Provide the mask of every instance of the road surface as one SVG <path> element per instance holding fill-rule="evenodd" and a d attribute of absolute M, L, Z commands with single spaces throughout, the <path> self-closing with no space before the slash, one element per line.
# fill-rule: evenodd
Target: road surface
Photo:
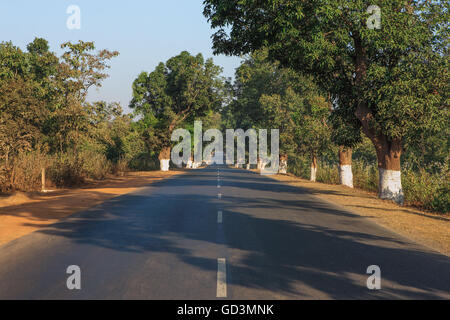
<path fill-rule="evenodd" d="M 370 221 L 314 197 L 306 191 L 245 170 L 213 166 L 160 181 L 133 193 L 118 197 L 0 247 L 0 299 L 420 299 L 450 299 L 450 259 L 378 226 Z M 381 290 L 369 290 L 367 286 L 367 267 L 377 264 L 381 271 Z M 81 290 L 67 289 L 67 266 L 78 265 L 81 271 Z"/>

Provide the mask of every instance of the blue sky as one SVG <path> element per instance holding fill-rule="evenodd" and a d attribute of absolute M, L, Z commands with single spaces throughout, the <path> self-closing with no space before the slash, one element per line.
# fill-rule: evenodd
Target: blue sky
<path fill-rule="evenodd" d="M 202 53 L 206 57 L 213 57 L 215 63 L 224 68 L 223 76 L 232 77 L 241 59 L 237 57 L 213 56 L 211 38 L 212 31 L 206 19 L 202 14 L 203 9 L 202 0 L 131 0 L 127 1 L 105 0 L 39 0 L 9 0 L 0 2 L 0 41 L 10 41 L 24 49 L 36 36 L 49 40 L 51 50 L 60 54 L 59 44 L 68 41 L 94 41 L 98 49 L 104 48 L 120 51 L 120 56 L 111 62 L 110 78 L 105 81 L 102 88 L 90 92 L 90 100 L 120 101 L 126 112 L 131 95 L 131 83 L 141 71 L 152 71 L 159 62 L 164 61 L 184 50 L 188 51 L 192 54 Z M 69 5 L 78 5 L 81 10 L 81 30 L 70 30 L 65 26 L 69 16 L 66 12 Z"/>

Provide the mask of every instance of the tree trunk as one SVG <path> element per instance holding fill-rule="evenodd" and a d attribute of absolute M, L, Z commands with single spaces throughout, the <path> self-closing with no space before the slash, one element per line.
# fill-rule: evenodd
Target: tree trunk
<path fill-rule="evenodd" d="M 261 170 L 262 168 L 262 159 L 258 157 L 257 164 L 257 170 Z"/>
<path fill-rule="evenodd" d="M 5 153 L 5 166 L 6 170 L 9 170 L 9 149 L 8 147 Z"/>
<path fill-rule="evenodd" d="M 186 168 L 191 169 L 193 168 L 193 158 L 192 155 L 186 165 Z"/>
<path fill-rule="evenodd" d="M 316 182 L 317 172 L 317 158 L 314 154 L 312 157 L 311 166 L 311 170 L 310 181 L 315 182 Z"/>
<path fill-rule="evenodd" d="M 352 149 L 348 147 L 340 146 L 339 149 L 339 178 L 340 184 L 348 187 L 353 188 L 353 184 L 352 163 Z"/>
<path fill-rule="evenodd" d="M 401 182 L 401 174 L 400 159 L 402 151 L 402 143 L 401 138 L 390 141 L 384 133 L 377 131 L 374 127 L 375 118 L 364 99 L 358 101 L 355 115 L 361 123 L 363 132 L 371 140 L 375 147 L 377 155 L 379 172 L 379 198 L 391 200 L 403 205 L 404 197 Z M 354 37 L 355 43 L 355 83 L 358 96 L 363 97 L 363 93 L 366 77 L 368 65 L 367 52 L 358 33 L 355 33 Z"/>
<path fill-rule="evenodd" d="M 375 133 L 371 127 L 363 124 L 363 131 L 371 140 L 376 150 L 379 173 L 379 196 L 381 199 L 392 200 L 401 205 L 403 205 L 404 197 L 401 180 L 401 165 L 402 143 L 401 139 L 395 139 L 391 141 L 383 133 Z M 367 118 L 371 117 L 370 113 Z"/>
<path fill-rule="evenodd" d="M 263 159 L 261 161 L 261 165 L 260 170 L 265 170 L 266 164 L 267 166 L 267 161 Z"/>
<path fill-rule="evenodd" d="M 160 170 L 163 171 L 169 171 L 170 157 L 171 152 L 171 148 L 169 147 L 164 147 L 161 151 L 158 158 L 160 162 Z"/>
<path fill-rule="evenodd" d="M 404 197 L 401 180 L 401 154 L 402 152 L 401 141 L 397 140 L 391 142 L 386 139 L 386 137 L 379 137 L 374 142 L 378 159 L 379 179 L 379 197 L 382 199 L 392 200 L 402 205 L 404 201 Z"/>
<path fill-rule="evenodd" d="M 279 173 L 282 174 L 287 174 L 287 168 L 288 164 L 287 163 L 288 159 L 288 155 L 286 154 L 284 154 L 280 156 Z"/>
<path fill-rule="evenodd" d="M 10 182 L 11 189 L 14 193 L 15 189 L 15 164 L 13 163 L 11 171 Z"/>
<path fill-rule="evenodd" d="M 392 200 L 401 205 L 403 205 L 404 197 L 401 180 L 401 169 L 402 139 L 394 139 L 390 141 L 387 136 L 379 132 L 376 132 L 371 125 L 373 116 L 365 104 L 360 104 L 357 109 L 356 116 L 361 120 L 363 132 L 369 137 L 376 149 L 379 173 L 379 197 L 382 199 Z"/>

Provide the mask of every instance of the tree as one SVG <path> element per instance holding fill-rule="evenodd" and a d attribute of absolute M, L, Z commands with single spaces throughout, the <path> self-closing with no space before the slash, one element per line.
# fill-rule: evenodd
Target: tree
<path fill-rule="evenodd" d="M 104 71 L 109 68 L 108 61 L 120 54 L 116 51 L 101 50 L 94 54 L 95 46 L 93 42 L 86 42 L 80 41 L 74 44 L 69 42 L 62 44 L 61 48 L 67 50 L 63 53 L 61 61 L 58 67 L 58 72 L 54 80 L 54 85 L 56 88 L 53 117 L 52 117 L 50 130 L 54 132 L 57 139 L 60 153 L 70 146 L 76 156 L 78 151 L 78 146 L 81 140 L 81 134 L 88 132 L 89 122 L 89 107 L 86 101 L 88 92 L 91 87 L 101 87 L 102 81 L 109 76 Z"/>
<path fill-rule="evenodd" d="M 17 187 L 28 190 L 40 179 L 41 167 L 53 162 L 52 171 L 55 184 L 64 184 L 82 180 L 84 175 L 92 177 L 103 177 L 110 169 L 108 160 L 115 164 L 139 144 L 128 143 L 131 139 L 136 141 L 129 116 L 122 116 L 120 107 L 116 104 L 107 104 L 102 102 L 91 104 L 86 101 L 88 90 L 94 86 L 100 86 L 102 81 L 108 76 L 105 72 L 108 61 L 119 53 L 102 50 L 96 53 L 93 42 L 66 43 L 61 46 L 67 51 L 60 58 L 50 51 L 46 39 L 36 38 L 27 45 L 27 51 L 23 51 L 10 42 L 0 43 L 0 191 L 12 190 Z M 59 162 L 53 155 L 59 153 Z"/>
<path fill-rule="evenodd" d="M 236 71 L 235 90 L 235 100 L 229 107 L 232 115 L 235 119 L 234 123 L 237 127 L 247 129 L 264 129 L 275 128 L 279 129 L 280 139 L 280 173 L 286 173 L 288 156 L 296 152 L 307 153 L 314 163 L 313 178 L 317 169 L 317 157 L 321 152 L 321 147 L 311 145 L 310 149 L 304 148 L 304 138 L 297 133 L 305 129 L 305 119 L 311 120 L 308 124 L 318 124 L 319 128 L 325 126 L 327 109 L 323 112 L 315 112 L 316 108 L 311 106 L 311 99 L 319 99 L 320 92 L 310 79 L 288 68 L 281 68 L 279 63 L 268 60 L 267 51 L 263 49 L 254 52 L 246 59 Z M 322 134 L 329 130 L 319 130 L 318 137 L 323 138 L 320 142 L 330 141 Z M 325 104 L 321 103 L 317 106 L 321 110 Z M 312 132 L 305 131 L 306 136 Z"/>
<path fill-rule="evenodd" d="M 361 126 L 358 119 L 353 115 L 356 108 L 356 104 L 352 96 L 348 96 L 341 94 L 332 101 L 331 97 L 329 97 L 329 103 L 331 104 L 329 121 L 332 128 L 331 135 L 331 140 L 338 146 L 339 174 L 339 183 L 353 189 L 352 157 L 353 148 L 362 141 Z"/>
<path fill-rule="evenodd" d="M 329 150 L 331 144 L 330 137 L 330 129 L 326 123 L 329 113 L 328 103 L 324 97 L 316 94 L 314 90 L 304 92 L 300 95 L 292 91 L 288 91 L 285 104 L 292 104 L 296 106 L 293 110 L 293 117 L 295 125 L 295 138 L 297 142 L 298 152 L 309 155 L 311 160 L 310 181 L 316 181 L 318 165 L 318 160 L 323 154 Z"/>
<path fill-rule="evenodd" d="M 76 93 L 77 100 L 84 102 L 90 88 L 93 87 L 101 87 L 102 81 L 110 76 L 103 71 L 110 68 L 107 62 L 120 54 L 116 51 L 111 51 L 104 49 L 94 54 L 95 46 L 94 42 L 85 42 L 80 40 L 79 42 L 75 44 L 68 42 L 62 44 L 61 48 L 66 50 L 62 56 L 66 69 L 67 76 L 66 81 L 69 83 L 73 93 Z"/>
<path fill-rule="evenodd" d="M 336 97 L 342 94 L 352 96 L 356 102 L 354 113 L 365 135 L 370 138 L 376 149 L 380 176 L 379 195 L 383 198 L 403 203 L 403 193 L 401 185 L 400 162 L 403 138 L 412 130 L 436 126 L 446 104 L 444 83 L 448 83 L 448 74 L 442 66 L 448 62 L 448 2 L 432 1 L 406 1 L 402 0 L 384 1 L 301 1 L 279 0 L 262 1 L 218 0 L 205 0 L 204 15 L 208 17 L 213 28 L 218 28 L 213 37 L 215 53 L 240 54 L 256 50 L 264 46 L 269 48 L 269 56 L 294 69 L 312 74 L 322 88 Z M 366 9 L 377 3 L 382 10 L 381 29 L 373 28 L 373 12 Z M 345 108 L 353 107 L 341 105 Z"/>
<path fill-rule="evenodd" d="M 245 130 L 252 129 L 270 129 L 274 128 L 279 129 L 280 139 L 280 171 L 286 174 L 288 154 L 295 149 L 293 139 L 293 125 L 290 112 L 282 103 L 282 97 L 290 86 L 300 87 L 301 83 L 295 73 L 290 70 L 279 68 L 278 63 L 267 60 L 267 50 L 260 50 L 254 52 L 243 61 L 239 68 L 237 68 L 234 86 L 234 93 L 235 99 L 228 106 L 227 114 L 234 119 L 233 124 L 235 128 L 241 128 Z M 260 158 L 259 165 L 262 166 Z"/>
<path fill-rule="evenodd" d="M 219 76 L 222 70 L 213 63 L 212 59 L 205 60 L 201 54 L 194 56 L 185 51 L 164 63 L 160 63 L 152 73 L 142 72 L 133 83 L 133 98 L 130 104 L 130 108 L 135 110 L 135 114 L 142 116 L 141 122 L 145 137 L 149 148 L 158 151 L 161 169 L 166 172 L 169 168 L 171 145 L 171 135 L 174 130 L 183 123 L 205 115 L 210 109 L 219 109 L 222 104 L 221 98 L 223 86 L 223 79 Z"/>
<path fill-rule="evenodd" d="M 41 143 L 43 137 L 42 126 L 48 114 L 47 104 L 48 90 L 47 84 L 44 80 L 50 64 L 54 61 L 52 55 L 46 52 L 48 48 L 46 40 L 36 39 L 29 47 L 40 43 L 39 53 L 27 53 L 14 46 L 10 42 L 0 44 L 0 159 L 4 160 L 4 169 L 12 184 L 15 174 L 13 159 L 20 154 L 33 149 L 36 145 Z"/>
<path fill-rule="evenodd" d="M 5 161 L 5 165 L 8 170 L 9 166 L 9 160 L 11 156 L 31 149 L 41 137 L 40 127 L 43 121 L 46 111 L 42 102 L 39 98 L 39 89 L 33 82 L 27 82 L 20 78 L 13 78 L 4 82 L 0 87 L 0 149 Z"/>

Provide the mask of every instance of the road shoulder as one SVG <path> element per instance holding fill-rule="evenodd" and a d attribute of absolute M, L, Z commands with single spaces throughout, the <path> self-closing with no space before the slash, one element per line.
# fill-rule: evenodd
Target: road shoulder
<path fill-rule="evenodd" d="M 156 171 L 146 172 L 131 172 L 121 177 L 111 177 L 102 181 L 98 181 L 92 182 L 81 188 L 73 189 L 62 189 L 47 193 L 20 193 L 7 197 L 0 197 L 0 246 L 37 230 L 43 228 L 77 212 L 82 211 L 95 206 L 109 199 L 129 193 L 152 183 L 177 175 L 181 174 L 185 171 L 179 170 L 167 172 Z"/>
<path fill-rule="evenodd" d="M 290 185 L 305 189 L 315 196 L 321 199 L 338 205 L 357 215 L 365 217 L 379 225 L 399 234 L 405 237 L 439 252 L 450 257 L 450 218 L 446 215 L 439 215 L 430 213 L 407 207 L 402 207 L 392 202 L 382 200 L 378 199 L 376 195 L 359 189 L 353 189 L 343 186 L 312 182 L 290 175 L 274 175 L 269 177 L 278 181 L 284 182 Z"/>

